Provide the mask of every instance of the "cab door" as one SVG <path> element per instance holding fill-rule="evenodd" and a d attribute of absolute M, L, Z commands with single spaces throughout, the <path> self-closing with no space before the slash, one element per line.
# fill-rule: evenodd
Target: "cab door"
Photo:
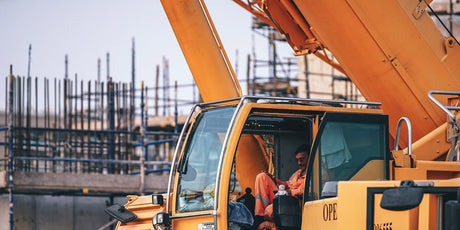
<path fill-rule="evenodd" d="M 332 113 L 325 113 L 320 122 L 320 124 L 312 146 L 312 152 L 307 170 L 304 201 L 317 200 L 334 195 L 323 193 L 323 188 L 326 182 L 333 181 L 380 180 L 389 179 L 389 163 L 390 155 L 388 139 L 388 116 L 381 114 Z"/>
<path fill-rule="evenodd" d="M 309 163 L 308 163 L 302 212 L 302 230 L 319 229 L 336 229 L 343 228 L 343 219 L 340 219 L 340 212 L 355 212 L 358 210 L 343 210 L 337 194 L 337 181 L 383 180 L 389 178 L 389 163 L 390 155 L 388 141 L 388 116 L 379 114 L 333 113 L 326 113 L 321 119 L 313 144 Z M 350 230 L 354 226 L 347 226 Z"/>
<path fill-rule="evenodd" d="M 228 131 L 235 108 L 231 106 L 216 108 L 201 111 L 191 126 L 189 134 L 186 139 L 180 159 L 176 168 L 174 187 L 171 205 L 171 220 L 173 229 L 195 229 L 202 230 L 215 229 L 216 217 L 216 185 L 219 174 L 219 163 L 223 154 L 223 147 L 224 139 Z"/>

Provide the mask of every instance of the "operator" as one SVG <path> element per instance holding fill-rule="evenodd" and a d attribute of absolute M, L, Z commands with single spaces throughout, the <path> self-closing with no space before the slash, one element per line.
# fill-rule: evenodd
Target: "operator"
<path fill-rule="evenodd" d="M 303 195 L 306 171 L 309 154 L 309 151 L 306 144 L 299 146 L 295 152 L 296 161 L 300 169 L 293 173 L 289 180 L 285 182 L 273 177 L 273 176 L 266 172 L 259 173 L 256 177 L 255 184 L 255 194 L 256 194 L 254 226 L 258 229 L 270 229 L 274 227 L 273 218 L 273 199 L 275 195 L 274 191 L 277 191 L 280 185 L 284 185 L 289 195 L 298 197 Z"/>

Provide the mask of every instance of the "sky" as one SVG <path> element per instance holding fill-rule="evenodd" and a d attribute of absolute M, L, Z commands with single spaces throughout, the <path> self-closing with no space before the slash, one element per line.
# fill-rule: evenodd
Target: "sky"
<path fill-rule="evenodd" d="M 110 74 L 114 81 L 129 82 L 131 78 L 131 53 L 132 39 L 135 38 L 136 54 L 136 85 L 140 85 L 140 81 L 144 80 L 146 85 L 154 86 L 156 66 L 162 64 L 163 57 L 169 60 L 170 82 L 179 81 L 179 84 L 192 84 L 192 78 L 174 35 L 159 0 L 39 0 L 0 0 L 0 27 L 3 32 L 0 42 L 0 76 L 8 76 L 12 64 L 14 75 L 27 76 L 28 68 L 28 54 L 29 44 L 32 44 L 30 72 L 32 77 L 64 78 L 65 73 L 64 56 L 68 55 L 68 73 L 72 80 L 77 73 L 79 79 L 97 80 L 97 59 L 101 58 L 101 74 L 104 81 L 106 74 L 106 52 L 110 52 Z M 245 78 L 246 70 L 246 56 L 252 52 L 253 36 L 260 47 L 266 48 L 266 42 L 260 37 L 251 32 L 251 15 L 232 1 L 208 0 L 206 3 L 232 64 L 237 67 L 238 77 Z M 1 92 L 5 88 L 3 79 L 0 83 Z M 4 98 L 0 103 L 4 103 Z"/>
<path fill-rule="evenodd" d="M 63 79 L 65 74 L 64 56 L 68 55 L 68 72 L 71 79 L 78 73 L 78 80 L 97 80 L 97 59 L 101 58 L 101 77 L 104 81 L 107 74 L 106 53 L 110 52 L 110 76 L 117 82 L 131 82 L 131 55 L 132 39 L 135 38 L 136 54 L 136 88 L 139 88 L 142 79 L 148 87 L 153 87 L 156 73 L 156 65 L 162 65 L 163 57 L 169 60 L 170 83 L 189 84 L 193 82 L 192 77 L 159 0 L 0 0 L 0 28 L 2 32 L 0 40 L 0 76 L 5 77 L 9 74 L 11 64 L 13 67 L 13 75 L 27 76 L 28 68 L 28 48 L 32 44 L 31 59 L 31 76 L 41 79 L 45 77 Z M 251 31 L 251 14 L 230 0 L 205 0 L 225 48 L 239 79 L 246 79 L 246 56 L 251 53 L 254 45 L 259 59 L 267 56 L 267 41 Z M 282 56 L 292 56 L 292 50 L 286 45 L 277 51 Z M 179 98 L 190 98 L 191 90 L 179 91 Z M 4 93 L 0 93 L 0 110 L 4 108 L 5 98 Z M 0 92 L 5 90 L 5 81 L 2 77 L 0 81 Z M 243 93 L 245 93 L 244 83 L 242 83 Z"/>

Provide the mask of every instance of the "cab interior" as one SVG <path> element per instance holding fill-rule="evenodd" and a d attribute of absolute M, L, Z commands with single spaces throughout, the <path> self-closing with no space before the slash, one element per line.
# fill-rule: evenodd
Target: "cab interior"
<path fill-rule="evenodd" d="M 283 181 L 287 181 L 293 173 L 299 169 L 295 159 L 295 151 L 301 145 L 306 144 L 308 149 L 311 148 L 313 124 L 313 118 L 306 116 L 294 116 L 290 114 L 251 114 L 246 121 L 243 127 L 233 163 L 231 179 L 229 189 L 229 201 L 233 201 L 244 193 L 248 187 L 254 196 L 254 186 L 256 175 L 262 172 L 266 172 Z"/>

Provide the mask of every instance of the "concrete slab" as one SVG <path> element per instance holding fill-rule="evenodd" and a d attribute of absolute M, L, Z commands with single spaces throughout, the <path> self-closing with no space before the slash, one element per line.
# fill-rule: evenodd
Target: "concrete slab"
<path fill-rule="evenodd" d="M 60 196 L 38 195 L 14 195 L 14 229 L 47 230 L 76 229 L 96 229 L 105 224 L 110 220 L 108 215 L 104 211 L 109 198 L 104 197 Z M 0 230 L 9 230 L 9 215 L 8 210 L 9 208 L 8 195 L 0 195 Z M 117 197 L 114 200 L 122 204 L 126 203 L 124 197 Z"/>
<path fill-rule="evenodd" d="M 76 193 L 91 195 L 92 194 L 120 194 L 139 193 L 141 182 L 141 177 L 138 175 L 124 175 L 102 174 L 85 174 L 63 173 L 48 173 L 26 172 L 20 172 L 16 171 L 14 174 L 14 191 L 20 193 L 56 193 L 60 192 L 69 194 Z M 167 190 L 168 175 L 159 175 L 151 174 L 145 176 L 145 192 L 163 192 Z"/>
<path fill-rule="evenodd" d="M 8 230 L 9 228 L 9 200 L 8 195 L 0 195 L 0 230 Z"/>
<path fill-rule="evenodd" d="M 108 199 L 103 199 L 96 197 L 74 197 L 74 229 L 95 229 L 95 227 L 99 227 L 105 224 L 110 221 L 110 217 L 105 214 L 104 210 L 106 206 L 103 202 L 110 200 Z M 93 218 L 97 216 L 100 218 Z M 93 205 L 98 204 L 100 205 Z"/>
<path fill-rule="evenodd" d="M 73 208 L 75 204 L 72 197 L 68 197 L 60 196 L 56 197 L 46 196 L 34 196 L 36 201 L 36 213 L 35 211 L 36 219 L 36 229 L 39 230 L 57 229 L 59 226 L 64 227 L 68 229 L 73 229 L 74 223 L 74 217 Z"/>

